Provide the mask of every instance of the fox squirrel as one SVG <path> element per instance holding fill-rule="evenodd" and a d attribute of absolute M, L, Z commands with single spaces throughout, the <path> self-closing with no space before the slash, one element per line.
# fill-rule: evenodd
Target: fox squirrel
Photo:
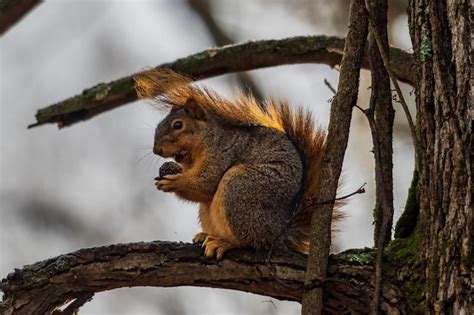
<path fill-rule="evenodd" d="M 180 172 L 157 179 L 156 185 L 159 190 L 174 193 L 180 198 L 199 203 L 199 215 L 202 231 L 195 236 L 193 242 L 203 242 L 205 256 L 220 259 L 227 250 L 239 247 L 293 249 L 303 253 L 308 253 L 311 220 L 318 185 L 320 168 L 325 146 L 325 132 L 315 127 L 311 114 L 300 109 L 293 111 L 287 103 L 268 100 L 261 107 L 253 97 L 242 95 L 232 102 L 207 89 L 194 86 L 191 79 L 170 70 L 152 70 L 134 78 L 137 93 L 140 98 L 154 98 L 158 106 L 170 110 L 168 115 L 157 126 L 154 141 L 154 153 L 165 158 L 173 157 L 180 167 Z M 336 206 L 333 221 L 342 217 Z"/>

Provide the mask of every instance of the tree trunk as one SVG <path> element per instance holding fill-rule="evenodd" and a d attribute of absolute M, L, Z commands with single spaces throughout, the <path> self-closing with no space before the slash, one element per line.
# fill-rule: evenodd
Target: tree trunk
<path fill-rule="evenodd" d="M 426 286 L 424 287 L 426 308 L 430 314 L 474 314 L 472 285 L 473 281 L 473 232 L 472 191 L 472 118 L 473 113 L 472 98 L 473 94 L 471 64 L 471 16 L 468 1 L 458 0 L 449 1 L 441 0 L 411 0 L 409 10 L 409 22 L 414 51 L 416 82 L 417 126 L 420 166 L 420 219 L 418 227 L 423 239 L 421 255 L 425 263 Z"/>

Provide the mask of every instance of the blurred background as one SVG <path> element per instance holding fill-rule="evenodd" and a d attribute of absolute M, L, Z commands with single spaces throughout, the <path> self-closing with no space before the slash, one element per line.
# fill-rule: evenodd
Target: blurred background
<path fill-rule="evenodd" d="M 136 102 L 104 114 L 60 131 L 53 124 L 27 130 L 26 126 L 34 121 L 36 110 L 72 96 L 100 82 L 108 81 L 218 45 L 261 39 L 277 39 L 299 35 L 325 34 L 345 37 L 349 0 L 324 1 L 310 0 L 199 1 L 177 0 L 142 1 L 65 0 L 42 3 L 0 38 L 0 279 L 15 268 L 81 248 L 121 242 L 164 240 L 189 242 L 198 229 L 197 206 L 179 201 L 172 195 L 157 191 L 153 180 L 162 161 L 151 154 L 154 128 L 163 115 L 144 102 Z M 117 290 L 99 294 L 82 308 L 81 314 L 300 314 L 300 304 L 225 289 L 186 288 L 138 288 Z M 338 72 L 325 65 L 306 64 L 278 67 L 248 72 L 244 76 L 228 75 L 201 82 L 231 98 L 237 88 L 251 89 L 260 97 L 286 98 L 290 103 L 310 108 L 323 126 L 327 126 L 332 92 L 324 85 L 324 78 L 337 87 Z M 344 165 L 345 186 L 341 194 L 350 193 L 367 181 L 366 194 L 353 196 L 345 209 L 347 217 L 335 242 L 336 251 L 373 245 L 372 210 L 374 206 L 374 180 L 372 142 L 365 117 L 355 109 L 352 123 L 350 141 Z M 396 116 L 394 141 L 395 221 L 402 211 L 413 169 L 413 151 L 406 120 L 399 105 L 395 102 Z M 408 32 L 405 1 L 389 1 L 389 31 L 391 44 L 410 51 L 411 44 Z M 360 92 L 359 105 L 365 108 L 370 94 L 370 74 L 363 70 Z M 413 112 L 414 102 L 410 86 L 403 85 L 405 95 Z"/>

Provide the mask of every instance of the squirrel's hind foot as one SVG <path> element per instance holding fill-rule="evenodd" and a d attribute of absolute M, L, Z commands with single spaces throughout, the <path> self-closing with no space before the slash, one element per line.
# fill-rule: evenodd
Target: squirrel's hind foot
<path fill-rule="evenodd" d="M 225 252 L 231 249 L 237 247 L 224 239 L 222 239 L 207 235 L 202 245 L 204 248 L 204 255 L 209 258 L 215 257 L 218 261 L 222 259 Z"/>

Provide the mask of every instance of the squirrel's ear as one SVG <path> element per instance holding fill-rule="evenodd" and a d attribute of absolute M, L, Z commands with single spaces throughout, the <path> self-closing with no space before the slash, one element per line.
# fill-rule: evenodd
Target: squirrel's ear
<path fill-rule="evenodd" d="M 184 106 L 186 112 L 190 113 L 190 115 L 194 118 L 198 120 L 203 120 L 206 118 L 206 114 L 204 109 L 200 107 L 196 100 L 193 98 L 188 98 Z"/>

